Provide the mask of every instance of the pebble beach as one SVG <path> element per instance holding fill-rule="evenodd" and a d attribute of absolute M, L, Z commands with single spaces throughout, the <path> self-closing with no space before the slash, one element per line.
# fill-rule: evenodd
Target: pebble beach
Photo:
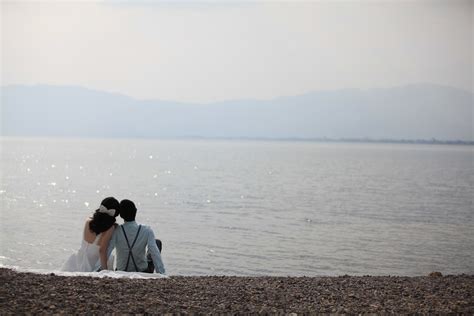
<path fill-rule="evenodd" d="M 0 314 L 37 313 L 51 314 L 120 313 L 145 314 L 179 313 L 206 314 L 224 313 L 241 314 L 252 313 L 295 314 L 318 313 L 351 314 L 369 313 L 426 314 L 453 313 L 474 314 L 474 275 L 451 275 L 443 276 L 438 273 L 419 277 L 366 276 L 312 277 L 254 277 L 208 276 L 204 277 L 174 276 L 164 279 L 120 279 L 84 277 L 69 277 L 18 272 L 0 267 L 1 284 L 0 291 Z"/>

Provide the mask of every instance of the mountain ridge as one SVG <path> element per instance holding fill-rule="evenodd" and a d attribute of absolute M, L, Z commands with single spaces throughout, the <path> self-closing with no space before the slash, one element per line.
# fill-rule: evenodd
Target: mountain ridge
<path fill-rule="evenodd" d="M 295 96 L 282 96 L 268 100 L 248 99 L 221 101 L 205 103 L 193 103 L 164 100 L 141 100 L 122 94 L 74 86 L 36 85 L 10 85 L 1 87 L 1 135 L 6 136 L 148 137 L 186 137 L 190 135 L 208 138 L 274 138 L 389 139 L 435 139 L 473 141 L 473 92 L 446 86 L 427 84 L 412 84 L 387 88 L 326 90 L 310 92 Z"/>

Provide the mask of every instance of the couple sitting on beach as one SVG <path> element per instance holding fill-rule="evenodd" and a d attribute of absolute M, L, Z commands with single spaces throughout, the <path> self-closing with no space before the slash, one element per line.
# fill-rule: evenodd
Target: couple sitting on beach
<path fill-rule="evenodd" d="M 94 213 L 92 217 L 87 220 L 85 224 L 82 243 L 78 252 L 71 255 L 62 267 L 61 271 L 84 272 L 93 272 L 103 270 L 113 270 L 113 257 L 111 253 L 115 247 L 116 253 L 116 270 L 125 271 L 146 272 L 153 273 L 153 270 L 164 275 L 165 271 L 161 256 L 161 242 L 155 239 L 154 232 L 150 227 L 137 224 L 135 218 L 137 211 L 134 203 L 129 200 L 123 200 L 119 203 L 114 197 L 108 197 L 103 200 L 99 208 Z M 125 224 L 119 225 L 115 223 L 117 215 L 123 218 Z M 148 247 L 148 256 L 145 252 Z"/>

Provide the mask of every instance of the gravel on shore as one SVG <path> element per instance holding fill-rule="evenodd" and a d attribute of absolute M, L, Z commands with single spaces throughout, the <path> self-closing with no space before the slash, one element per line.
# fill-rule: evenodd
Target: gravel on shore
<path fill-rule="evenodd" d="M 8 269 L 0 268 L 0 314 L 43 313 L 47 314 L 110 313 L 154 314 L 159 313 L 195 313 L 200 314 L 231 313 L 235 314 L 252 313 L 290 314 L 313 313 L 338 313 L 351 314 L 368 313 L 437 314 L 453 313 L 474 314 L 474 275 L 453 275 L 443 276 L 437 275 L 417 277 L 368 276 L 310 277 L 255 277 L 209 276 L 203 277 L 175 276 L 165 279 L 121 279 L 82 277 L 69 277 L 16 272 Z"/>

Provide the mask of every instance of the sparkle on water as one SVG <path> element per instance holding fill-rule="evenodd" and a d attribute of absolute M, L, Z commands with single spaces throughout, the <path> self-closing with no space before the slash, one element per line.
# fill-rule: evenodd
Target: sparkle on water
<path fill-rule="evenodd" d="M 403 275 L 424 275 L 432 271 L 447 273 L 474 273 L 473 154 L 472 146 L 455 146 L 305 143 L 301 142 L 102 140 L 56 139 L 4 139 L 2 146 L 0 264 L 30 268 L 57 269 L 68 256 L 80 246 L 85 219 L 97 208 L 103 198 L 109 196 L 134 200 L 139 210 L 137 220 L 152 227 L 163 243 L 163 258 L 169 274 L 190 275 L 338 275 L 342 274 Z"/>

